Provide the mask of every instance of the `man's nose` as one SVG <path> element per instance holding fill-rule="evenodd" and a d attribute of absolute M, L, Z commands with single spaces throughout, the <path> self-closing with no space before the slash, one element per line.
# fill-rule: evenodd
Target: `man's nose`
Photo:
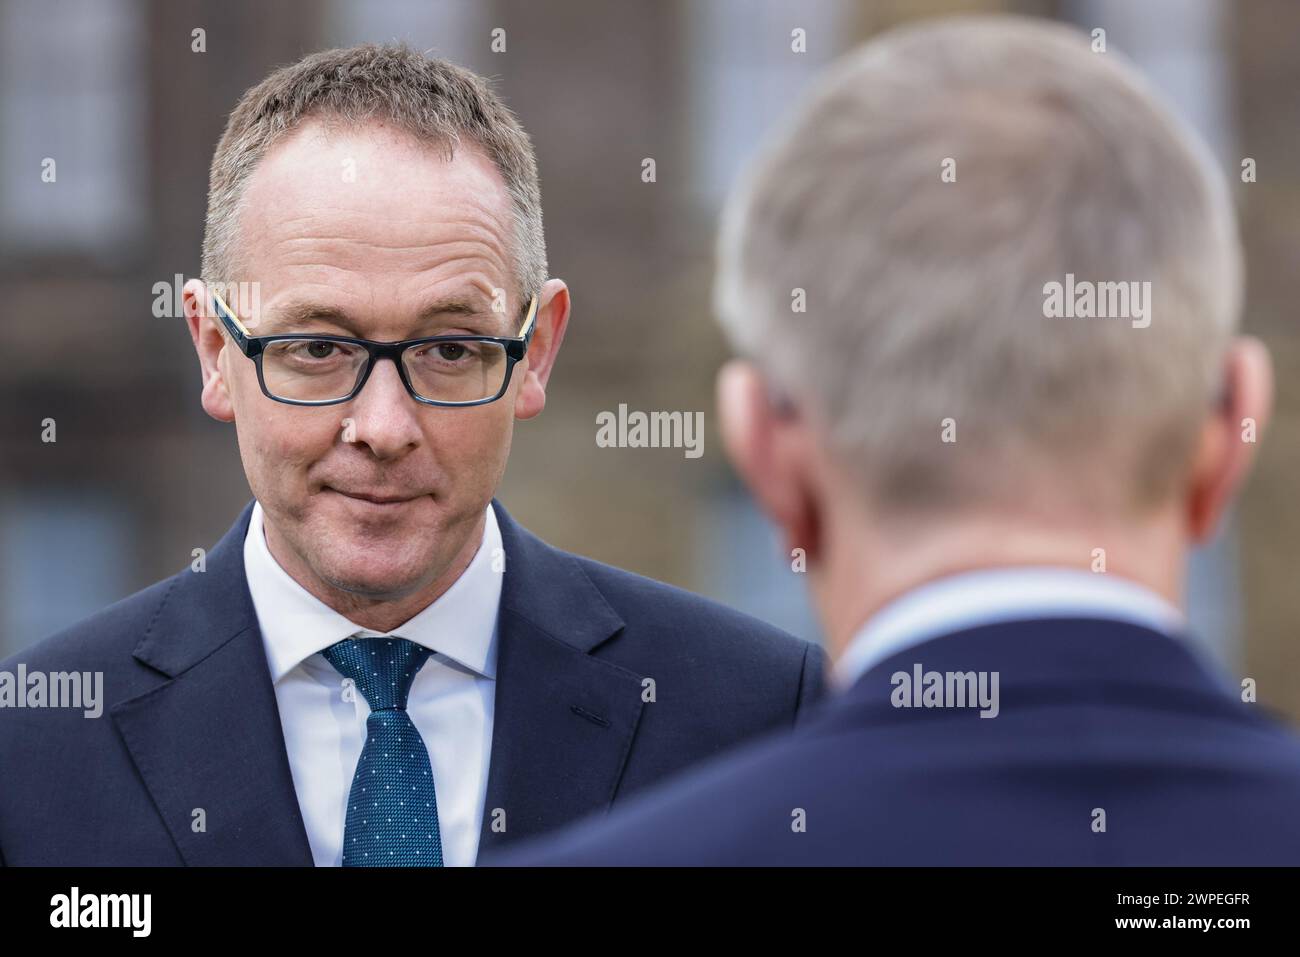
<path fill-rule="evenodd" d="M 351 437 L 345 432 L 345 439 L 369 446 L 378 458 L 391 458 L 419 444 L 421 437 L 420 424 L 418 420 L 419 404 L 404 387 L 394 360 L 381 358 L 376 364 L 361 391 L 350 403 Z"/>

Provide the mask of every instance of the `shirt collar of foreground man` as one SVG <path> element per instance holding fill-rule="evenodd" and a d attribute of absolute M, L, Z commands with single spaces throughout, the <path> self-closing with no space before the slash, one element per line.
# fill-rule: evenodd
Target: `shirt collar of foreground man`
<path fill-rule="evenodd" d="M 1174 637 L 1184 634 L 1187 619 L 1179 609 L 1148 588 L 1120 578 L 1073 569 L 1026 566 L 1015 568 L 985 569 L 947 576 L 915 589 L 884 606 L 863 625 L 835 666 L 831 676 L 838 691 L 847 690 L 858 678 L 884 660 L 931 639 L 979 627 L 1015 620 L 1091 618 L 1127 622 Z"/>

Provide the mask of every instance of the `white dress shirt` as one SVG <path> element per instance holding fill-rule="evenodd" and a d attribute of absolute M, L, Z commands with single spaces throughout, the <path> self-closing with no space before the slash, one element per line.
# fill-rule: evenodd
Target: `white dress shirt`
<path fill-rule="evenodd" d="M 406 710 L 427 747 L 433 773 L 444 863 L 450 867 L 475 864 L 486 796 L 493 723 L 497 648 L 496 625 L 502 584 L 499 529 L 492 506 L 488 505 L 483 541 L 467 569 L 443 595 L 404 624 L 385 634 L 365 629 L 325 605 L 296 582 L 271 555 L 264 536 L 262 507 L 255 501 L 244 545 L 244 563 L 276 696 L 291 771 L 314 862 L 318 866 L 340 866 L 348 795 L 366 736 L 367 702 L 355 689 L 345 697 L 342 675 L 319 653 L 328 646 L 352 636 L 392 636 L 405 638 L 434 652 L 413 679 Z"/>
<path fill-rule="evenodd" d="M 955 574 L 927 583 L 886 604 L 861 627 L 833 670 L 833 685 L 843 691 L 875 665 L 900 652 L 934 638 L 985 625 L 1018 620 L 1049 618 L 1082 618 L 1119 620 L 1175 636 L 1186 628 L 1186 620 L 1179 609 L 1147 587 L 1113 575 L 1053 567 L 1008 567 Z"/>

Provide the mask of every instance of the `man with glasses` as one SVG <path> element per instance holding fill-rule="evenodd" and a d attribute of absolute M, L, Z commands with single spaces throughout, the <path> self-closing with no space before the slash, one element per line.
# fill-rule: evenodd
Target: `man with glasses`
<path fill-rule="evenodd" d="M 821 692 L 822 655 L 817 648 L 700 597 L 553 549 L 516 524 L 493 498 L 506 465 L 514 421 L 539 415 L 570 311 L 566 284 L 547 275 L 535 162 L 528 137 L 480 77 L 397 46 L 365 46 L 319 53 L 276 72 L 246 94 L 231 116 L 213 161 L 202 278 L 184 286 L 185 311 L 202 372 L 202 406 L 213 419 L 234 424 L 253 500 L 198 570 L 163 581 L 22 654 L 28 670 L 103 672 L 104 720 L 51 710 L 0 714 L 0 853 L 7 864 L 166 864 L 472 865 L 480 853 L 602 809 L 688 765 L 766 730 L 788 726 Z"/>

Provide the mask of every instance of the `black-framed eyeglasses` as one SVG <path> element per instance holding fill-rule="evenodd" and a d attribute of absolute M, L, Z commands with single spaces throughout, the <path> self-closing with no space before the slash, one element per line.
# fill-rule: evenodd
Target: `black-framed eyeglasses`
<path fill-rule="evenodd" d="M 405 388 L 416 401 L 433 406 L 462 407 L 483 405 L 499 399 L 507 390 L 515 364 L 524 358 L 534 331 L 538 300 L 532 295 L 519 337 L 495 337 L 471 335 L 445 335 L 391 342 L 312 333 L 253 336 L 215 291 L 211 291 L 217 314 L 241 352 L 255 363 L 261 389 L 267 397 L 286 404 L 318 406 L 351 401 L 365 385 L 378 359 L 392 358 Z"/>

